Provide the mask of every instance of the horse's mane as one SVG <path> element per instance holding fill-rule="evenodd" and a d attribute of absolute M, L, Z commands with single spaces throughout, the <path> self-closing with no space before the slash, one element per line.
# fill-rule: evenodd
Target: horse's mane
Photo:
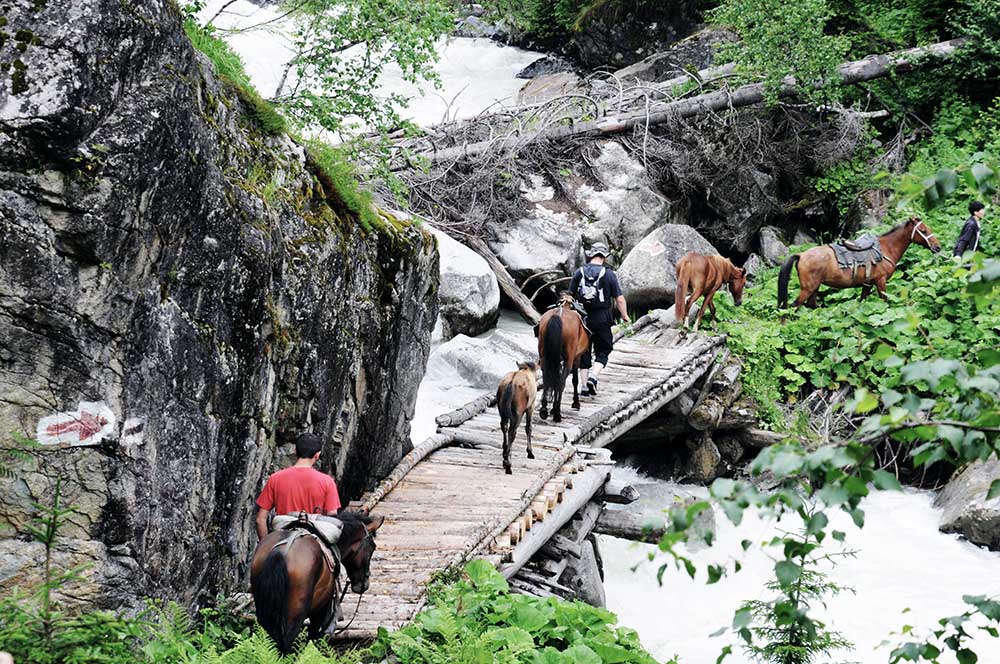
<path fill-rule="evenodd" d="M 338 512 L 336 516 L 343 524 L 344 532 L 349 533 L 353 536 L 356 532 L 358 528 L 364 528 L 374 520 L 370 515 L 351 510 L 344 509 Z"/>
<path fill-rule="evenodd" d="M 896 232 L 902 229 L 911 222 L 915 222 L 920 223 L 922 220 L 918 217 L 913 216 L 909 218 L 905 221 L 896 225 L 892 228 L 884 233 L 881 234 L 880 237 L 884 237 Z"/>

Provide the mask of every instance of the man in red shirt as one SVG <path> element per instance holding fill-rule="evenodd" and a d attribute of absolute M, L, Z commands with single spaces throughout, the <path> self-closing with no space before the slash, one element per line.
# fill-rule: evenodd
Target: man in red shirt
<path fill-rule="evenodd" d="M 297 462 L 290 467 L 277 472 L 270 476 L 256 502 L 258 509 L 255 523 L 258 536 L 261 540 L 268 533 L 268 514 L 273 507 L 278 515 L 296 515 L 300 512 L 333 516 L 341 507 L 337 486 L 332 477 L 313 468 L 319 458 L 322 445 L 321 439 L 314 434 L 304 433 L 295 440 Z"/>

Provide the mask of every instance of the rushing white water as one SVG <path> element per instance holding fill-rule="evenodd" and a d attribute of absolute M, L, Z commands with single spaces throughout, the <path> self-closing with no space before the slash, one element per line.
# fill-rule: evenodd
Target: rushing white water
<path fill-rule="evenodd" d="M 434 67 L 442 82 L 439 90 L 427 83 L 422 89 L 404 80 L 398 67 L 388 66 L 379 80 L 381 94 L 397 93 L 412 98 L 403 116 L 421 126 L 429 126 L 441 122 L 446 114 L 451 118 L 471 117 L 496 104 L 512 105 L 517 92 L 524 83 L 514 74 L 544 54 L 501 45 L 487 39 L 454 37 L 441 40 L 438 47 L 439 60 Z M 294 28 L 288 20 L 281 20 L 282 10 L 275 6 L 259 7 L 245 0 L 238 0 L 225 8 L 212 24 L 225 31 L 225 39 L 241 57 L 256 88 L 265 97 L 273 96 L 293 54 L 291 41 L 287 36 Z M 229 0 L 211 0 L 199 15 L 203 21 L 214 17 Z M 251 28 L 243 33 L 237 30 Z"/>
<path fill-rule="evenodd" d="M 853 651 L 838 653 L 835 661 L 885 664 L 892 646 L 879 646 L 885 639 L 894 645 L 902 641 L 898 634 L 903 625 L 912 625 L 927 635 L 938 619 L 966 611 L 961 595 L 1000 595 L 999 556 L 936 530 L 940 512 L 932 507 L 933 493 L 908 490 L 904 492 L 874 492 L 861 505 L 866 513 L 865 527 L 859 530 L 845 513 L 831 512 L 831 527 L 848 533 L 844 545 L 830 541 L 826 551 L 853 550 L 858 554 L 826 569 L 832 581 L 853 588 L 856 594 L 847 593 L 831 599 L 816 615 L 855 644 Z M 687 554 L 700 568 L 695 580 L 671 566 L 659 587 L 655 580 L 656 570 L 667 558 L 647 559 L 655 547 L 604 536 L 600 538 L 608 606 L 624 624 L 637 630 L 647 650 L 664 661 L 677 654 L 682 664 L 713 663 L 724 645 L 735 642 L 731 634 L 713 638 L 709 635 L 728 624 L 742 600 L 773 598 L 763 585 L 773 577 L 774 556 L 781 552 L 769 552 L 759 544 L 800 525 L 797 520 L 763 521 L 750 510 L 738 528 L 718 513 L 717 540 L 713 547 Z M 707 496 L 705 489 L 647 478 L 629 468 L 617 468 L 615 473 L 641 490 L 645 510 L 668 507 L 675 490 Z M 705 565 L 739 559 L 743 571 L 706 586 Z M 1000 640 L 985 635 L 973 642 L 982 662 L 1000 662 Z M 740 664 L 752 662 L 737 647 L 727 663 Z M 744 553 L 740 541 L 750 539 L 756 544 Z"/>

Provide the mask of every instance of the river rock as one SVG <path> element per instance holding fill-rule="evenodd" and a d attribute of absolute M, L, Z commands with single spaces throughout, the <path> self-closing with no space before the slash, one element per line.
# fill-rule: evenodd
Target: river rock
<path fill-rule="evenodd" d="M 500 329 L 488 337 L 474 338 L 463 335 L 458 335 L 435 349 L 428 361 L 427 380 L 450 381 L 456 373 L 462 380 L 474 387 L 494 391 L 505 374 L 516 369 L 518 362 L 537 361 L 537 340 L 531 336 L 510 334 Z"/>
<path fill-rule="evenodd" d="M 0 77 L 0 403 L 0 437 L 16 432 L 42 440 L 43 448 L 14 469 L 18 479 L 0 478 L 0 569 L 0 592 L 36 583 L 41 549 L 24 543 L 35 502 L 49 504 L 59 481 L 65 504 L 77 508 L 60 534 L 74 555 L 55 562 L 60 572 L 82 560 L 92 564 L 82 582 L 71 585 L 74 597 L 115 610 L 139 606 L 142 596 L 157 596 L 194 606 L 246 585 L 247 561 L 254 544 L 253 502 L 266 476 L 282 464 L 280 446 L 299 430 L 323 436 L 322 470 L 335 469 L 345 503 L 376 482 L 410 449 L 409 425 L 436 315 L 438 260 L 431 234 L 380 211 L 369 231 L 345 208 L 337 187 L 295 141 L 262 125 L 251 107 L 193 49 L 172 2 L 75 1 L 6 3 L 5 32 L 33 35 L 20 50 L 10 38 L 0 46 L 0 62 L 22 61 L 17 84 Z"/>
<path fill-rule="evenodd" d="M 509 25 L 503 20 L 491 21 L 480 15 L 475 13 L 456 19 L 452 34 L 457 37 L 474 38 L 485 38 L 503 42 L 510 38 L 512 32 Z"/>
<path fill-rule="evenodd" d="M 782 240 L 782 235 L 780 230 L 772 226 L 766 226 L 760 229 L 758 238 L 759 242 L 760 256 L 769 264 L 773 266 L 781 264 L 788 255 L 789 250 Z"/>
<path fill-rule="evenodd" d="M 584 240 L 589 245 L 598 242 L 606 242 L 616 255 L 626 256 L 645 236 L 666 223 L 684 223 L 687 219 L 687 204 L 683 201 L 672 203 L 654 189 L 644 166 L 628 154 L 620 143 L 611 140 L 600 144 L 595 158 L 590 162 L 592 175 L 597 181 L 589 181 L 570 177 L 565 187 L 575 205 L 587 214 L 591 221 L 584 230 Z"/>
<path fill-rule="evenodd" d="M 520 282 L 537 273 L 545 271 L 554 271 L 569 276 L 582 260 L 582 233 L 585 227 L 578 213 L 567 205 L 565 201 L 556 197 L 555 190 L 542 176 L 532 174 L 522 188 L 523 195 L 532 206 L 528 215 L 501 231 L 499 237 L 488 244 L 515 279 Z"/>
<path fill-rule="evenodd" d="M 814 234 L 810 233 L 810 232 L 800 228 L 796 232 L 793 238 L 792 244 L 793 246 L 808 245 L 812 245 L 816 244 L 817 240 Z"/>
<path fill-rule="evenodd" d="M 431 229 L 438 241 L 440 260 L 439 316 L 442 324 L 441 334 L 443 339 L 448 339 L 458 334 L 473 336 L 483 333 L 495 325 L 499 314 L 500 292 L 496 276 L 482 257 L 441 231 Z"/>
<path fill-rule="evenodd" d="M 676 286 L 676 263 L 686 254 L 692 251 L 708 255 L 718 254 L 714 247 L 692 227 L 678 224 L 667 224 L 649 234 L 627 255 L 618 272 L 619 279 L 630 308 L 645 309 L 657 307 L 667 308 L 673 303 Z"/>
<path fill-rule="evenodd" d="M 988 547 L 993 550 L 1000 550 L 1000 498 L 987 499 L 987 495 L 992 482 L 1000 479 L 1000 460 L 991 457 L 988 461 L 975 461 L 951 479 L 935 501 L 935 506 L 943 510 L 939 527 L 942 532 L 961 534 L 971 542 Z"/>
<path fill-rule="evenodd" d="M 557 56 L 547 55 L 536 60 L 520 70 L 515 76 L 516 78 L 527 79 L 532 79 L 542 76 L 566 72 L 573 72 L 575 68 L 573 64 L 564 58 Z"/>
<path fill-rule="evenodd" d="M 749 279 L 761 274 L 768 269 L 768 265 L 766 265 L 763 259 L 759 255 L 754 253 L 749 256 L 742 267 L 745 271 Z"/>
<path fill-rule="evenodd" d="M 576 93 L 581 91 L 581 78 L 573 72 L 563 72 L 536 76 L 526 83 L 518 92 L 517 101 L 518 105 L 524 106 L 541 103 L 564 95 Z"/>
<path fill-rule="evenodd" d="M 619 69 L 614 73 L 616 77 L 626 83 L 641 81 L 653 82 L 667 80 L 680 76 L 689 71 L 696 71 L 708 68 L 713 62 L 715 52 L 721 44 L 734 41 L 738 38 L 733 32 L 724 28 L 710 27 L 701 30 L 673 44 L 668 48 L 656 52 L 629 66 Z"/>
<path fill-rule="evenodd" d="M 699 436 L 693 436 L 688 443 L 689 454 L 683 472 L 688 479 L 694 482 L 702 484 L 708 484 L 718 476 L 719 467 L 722 460 L 721 453 L 712 438 L 707 433 Z"/>

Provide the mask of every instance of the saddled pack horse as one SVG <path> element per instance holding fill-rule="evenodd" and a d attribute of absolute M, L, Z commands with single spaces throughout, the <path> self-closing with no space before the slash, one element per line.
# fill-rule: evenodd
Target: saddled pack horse
<path fill-rule="evenodd" d="M 866 297 L 874 285 L 881 297 L 885 298 L 886 282 L 894 272 L 898 262 L 912 242 L 926 247 L 934 253 L 940 252 L 941 245 L 925 222 L 913 216 L 907 221 L 878 237 L 869 245 L 862 245 L 862 251 L 877 250 L 882 259 L 876 262 L 869 260 L 866 265 L 857 265 L 845 268 L 840 266 L 833 245 L 825 245 L 812 248 L 800 254 L 792 255 L 780 269 L 778 285 L 778 302 L 780 309 L 787 306 L 789 280 L 791 271 L 796 265 L 800 284 L 800 292 L 794 303 L 796 307 L 805 304 L 812 308 L 816 308 L 816 293 L 821 284 L 838 288 L 862 287 L 862 300 Z"/>
<path fill-rule="evenodd" d="M 251 564 L 251 587 L 258 621 L 275 642 L 281 654 L 288 654 L 305 621 L 309 618 L 308 639 L 313 640 L 322 636 L 334 619 L 342 595 L 338 589 L 345 582 L 340 577 L 340 566 L 345 569 L 353 591 L 360 596 L 368 589 L 371 558 L 376 548 L 374 535 L 385 519 L 342 510 L 336 517 L 344 523 L 336 546 L 339 560 L 331 565 L 321 549 L 324 545 L 313 535 L 294 529 L 273 531 L 262 539 L 255 550 Z"/>
<path fill-rule="evenodd" d="M 542 316 L 539 324 L 538 339 L 539 358 L 542 365 L 543 381 L 542 403 L 539 415 L 543 420 L 548 418 L 548 400 L 551 395 L 553 422 L 560 422 L 562 418 L 560 413 L 562 395 L 568 375 L 572 372 L 573 380 L 573 397 L 572 408 L 580 409 L 578 385 L 580 359 L 589 348 L 589 334 L 584 325 L 582 317 L 573 309 L 573 295 L 564 294 L 555 308 L 549 310 Z"/>

